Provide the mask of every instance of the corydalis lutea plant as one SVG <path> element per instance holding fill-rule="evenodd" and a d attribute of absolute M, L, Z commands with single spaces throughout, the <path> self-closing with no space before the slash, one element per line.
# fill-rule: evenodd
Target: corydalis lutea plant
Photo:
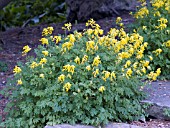
<path fill-rule="evenodd" d="M 42 35 L 45 36 L 40 39 L 42 44 L 35 50 L 36 54 L 36 58 L 31 58 L 24 64 L 19 64 L 14 68 L 15 78 L 14 82 L 18 85 L 11 86 L 13 87 L 13 94 L 8 96 L 10 101 L 5 109 L 8 113 L 7 120 L 0 125 L 7 127 L 43 127 L 46 125 L 54 125 L 64 123 L 69 123 L 73 124 L 76 123 L 89 124 L 97 126 L 108 123 L 108 121 L 113 121 L 124 122 L 140 118 L 144 113 L 142 106 L 139 102 L 144 98 L 144 94 L 141 90 L 145 84 L 139 81 L 148 77 L 151 79 L 155 79 L 160 73 L 160 68 L 155 72 L 150 70 L 149 64 L 152 59 L 151 57 L 146 58 L 144 54 L 145 48 L 147 47 L 147 43 L 143 42 L 143 37 L 138 34 L 139 33 L 127 34 L 122 27 L 122 29 L 111 28 L 107 35 L 103 35 L 103 30 L 92 19 L 87 22 L 86 26 L 89 28 L 82 32 L 75 31 L 73 34 L 62 36 L 63 35 L 54 36 L 52 35 L 53 27 L 44 28 Z M 25 52 L 30 50 L 25 50 Z"/>
<path fill-rule="evenodd" d="M 144 41 L 148 42 L 148 46 L 145 51 L 146 56 L 147 55 L 151 55 L 153 57 L 154 61 L 152 61 L 151 66 L 153 70 L 157 68 L 162 68 L 161 79 L 170 79 L 170 32 L 170 16 L 169 18 L 170 12 L 170 4 L 169 0 L 151 0 L 150 2 L 150 6 L 147 6 L 145 0 L 141 0 L 142 2 L 142 6 L 138 9 L 139 10 L 132 15 L 136 18 L 136 22 L 132 24 L 132 29 L 135 29 L 140 35 L 144 37 Z"/>

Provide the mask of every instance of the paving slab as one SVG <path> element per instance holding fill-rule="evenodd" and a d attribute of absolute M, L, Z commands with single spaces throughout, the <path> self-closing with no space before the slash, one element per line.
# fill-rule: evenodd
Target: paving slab
<path fill-rule="evenodd" d="M 170 117 L 164 114 L 165 110 L 168 109 L 170 110 L 170 81 L 155 81 L 157 82 L 153 82 L 149 85 L 144 88 L 144 90 L 148 95 L 146 99 L 141 102 L 144 103 L 149 103 L 150 105 L 150 106 L 146 111 L 146 113 L 158 119 L 170 120 Z"/>
<path fill-rule="evenodd" d="M 110 123 L 106 125 L 100 128 L 102 128 L 144 128 L 139 126 L 133 125 L 132 125 L 124 123 Z M 101 127 L 96 127 L 92 126 L 80 125 L 74 125 L 64 124 L 60 124 L 62 125 L 49 126 L 45 126 L 45 128 L 99 128 Z"/>

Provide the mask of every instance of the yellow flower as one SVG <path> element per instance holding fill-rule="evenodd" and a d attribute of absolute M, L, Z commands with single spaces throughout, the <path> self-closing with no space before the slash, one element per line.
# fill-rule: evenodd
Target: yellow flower
<path fill-rule="evenodd" d="M 103 93 L 105 91 L 105 87 L 104 86 L 100 86 L 99 91 L 99 92 Z"/>
<path fill-rule="evenodd" d="M 47 61 L 47 59 L 45 58 L 43 58 L 41 59 L 39 64 L 45 64 Z"/>
<path fill-rule="evenodd" d="M 74 44 L 70 42 L 64 42 L 66 43 L 62 44 L 62 48 L 67 48 L 69 51 L 71 48 Z"/>
<path fill-rule="evenodd" d="M 17 81 L 17 85 L 22 85 L 22 80 L 20 79 L 18 80 Z"/>
<path fill-rule="evenodd" d="M 131 68 L 129 68 L 126 73 L 126 75 L 127 77 L 131 76 L 133 72 Z"/>
<path fill-rule="evenodd" d="M 72 73 L 73 75 L 75 67 L 76 66 L 72 65 L 66 64 L 68 65 L 63 66 L 63 70 L 61 71 L 67 71 Z"/>
<path fill-rule="evenodd" d="M 144 61 L 144 62 L 143 66 L 148 67 L 149 65 L 149 61 Z"/>
<path fill-rule="evenodd" d="M 158 48 L 160 49 L 158 49 L 152 52 L 156 54 L 157 57 L 162 51 L 162 49 Z"/>
<path fill-rule="evenodd" d="M 61 40 L 61 36 L 54 36 L 53 41 L 55 40 L 56 44 L 58 44 Z"/>
<path fill-rule="evenodd" d="M 148 56 L 151 61 L 153 60 L 153 57 L 152 56 Z"/>
<path fill-rule="evenodd" d="M 21 72 L 22 71 L 20 67 L 16 66 L 15 67 L 13 70 L 14 71 L 12 72 L 16 74 Z"/>
<path fill-rule="evenodd" d="M 86 65 L 86 68 L 89 72 L 91 69 L 90 65 L 89 64 L 87 67 Z"/>
<path fill-rule="evenodd" d="M 65 76 L 66 75 L 62 74 L 58 77 L 58 81 L 60 82 L 64 82 L 65 78 Z"/>
<path fill-rule="evenodd" d="M 74 59 L 75 63 L 80 64 L 80 58 L 78 56 Z"/>
<path fill-rule="evenodd" d="M 156 72 L 156 73 L 158 77 L 161 73 L 161 68 L 158 68 Z"/>
<path fill-rule="evenodd" d="M 70 90 L 71 86 L 72 85 L 68 82 L 64 85 L 63 89 L 67 92 Z"/>
<path fill-rule="evenodd" d="M 152 72 L 149 73 L 148 76 L 149 79 L 156 80 L 157 78 L 157 74 L 152 71 Z"/>
<path fill-rule="evenodd" d="M 86 24 L 87 27 L 90 26 L 93 28 L 95 27 L 95 22 L 92 18 L 89 20 L 88 21 Z"/>
<path fill-rule="evenodd" d="M 70 31 L 72 26 L 72 24 L 71 23 L 67 23 L 63 25 L 65 26 L 61 28 L 64 30 L 66 30 Z"/>
<path fill-rule="evenodd" d="M 129 60 L 125 62 L 127 63 L 123 66 L 126 68 L 131 65 L 131 61 Z"/>
<path fill-rule="evenodd" d="M 165 43 L 166 47 L 169 47 L 170 49 L 170 40 L 169 40 Z"/>
<path fill-rule="evenodd" d="M 147 47 L 148 45 L 148 43 L 146 41 L 144 44 L 144 47 Z"/>
<path fill-rule="evenodd" d="M 147 26 L 142 26 L 143 31 L 144 30 L 147 30 Z"/>
<path fill-rule="evenodd" d="M 146 68 L 144 67 L 140 70 L 145 74 L 146 74 Z"/>
<path fill-rule="evenodd" d="M 38 66 L 38 64 L 37 63 L 33 61 L 31 65 L 30 64 L 30 68 L 32 68 L 32 69 Z"/>
<path fill-rule="evenodd" d="M 125 25 L 122 23 L 120 23 L 119 26 L 122 27 Z"/>
<path fill-rule="evenodd" d="M 146 17 L 149 13 L 149 11 L 145 5 L 143 8 L 139 9 L 139 11 L 135 13 L 134 17 L 138 19 L 139 18 L 144 18 L 145 15 Z"/>
<path fill-rule="evenodd" d="M 116 75 L 114 71 L 111 73 L 111 80 L 113 80 L 113 78 L 116 79 Z"/>
<path fill-rule="evenodd" d="M 82 59 L 82 62 L 80 63 L 84 64 L 88 59 L 88 56 L 86 55 L 84 55 Z"/>
<path fill-rule="evenodd" d="M 136 69 L 137 69 L 138 62 L 136 62 L 133 64 L 133 68 Z"/>
<path fill-rule="evenodd" d="M 87 31 L 88 36 L 89 35 L 91 35 L 94 31 L 95 30 L 89 29 Z"/>
<path fill-rule="evenodd" d="M 42 32 L 42 36 L 47 36 L 48 35 L 48 31 L 47 28 L 44 28 Z"/>
<path fill-rule="evenodd" d="M 104 75 L 105 76 L 101 78 L 105 81 L 108 79 L 106 78 L 109 78 L 111 73 L 108 71 L 103 71 Z"/>
<path fill-rule="evenodd" d="M 39 76 L 40 78 L 44 78 L 44 74 L 40 74 Z"/>
<path fill-rule="evenodd" d="M 121 58 L 122 59 L 131 57 L 129 56 L 131 55 L 127 52 L 121 52 L 123 53 L 119 53 L 119 55 Z"/>
<path fill-rule="evenodd" d="M 96 69 L 93 73 L 94 77 L 96 77 L 99 73 L 99 69 Z"/>
<path fill-rule="evenodd" d="M 134 48 L 131 48 L 127 51 L 131 54 L 135 53 L 134 52 Z"/>
<path fill-rule="evenodd" d="M 42 51 L 42 54 L 44 54 L 44 56 L 48 56 L 48 51 Z"/>
<path fill-rule="evenodd" d="M 21 53 L 24 55 L 30 51 L 32 49 L 27 45 L 23 47 L 23 50 L 25 50 Z"/>
<path fill-rule="evenodd" d="M 41 41 L 43 45 L 48 45 L 48 39 L 44 38 L 42 38 L 38 41 Z"/>
<path fill-rule="evenodd" d="M 122 18 L 121 17 L 117 17 L 116 22 L 116 24 L 120 23 L 122 20 Z"/>
<path fill-rule="evenodd" d="M 90 41 L 86 42 L 86 51 L 90 51 L 91 48 L 93 50 L 95 46 L 95 42 L 93 41 Z"/>
<path fill-rule="evenodd" d="M 76 40 L 74 35 L 72 34 L 68 35 L 68 36 L 70 40 L 69 42 L 74 43 L 75 41 Z"/>
<path fill-rule="evenodd" d="M 97 66 L 101 63 L 100 58 L 99 56 L 98 56 L 94 58 L 92 66 Z"/>
<path fill-rule="evenodd" d="M 49 34 L 51 35 L 54 29 L 52 28 L 54 27 L 47 27 L 48 33 Z"/>
<path fill-rule="evenodd" d="M 156 16 L 160 17 L 161 15 L 159 11 L 156 11 L 154 14 L 154 16 Z"/>

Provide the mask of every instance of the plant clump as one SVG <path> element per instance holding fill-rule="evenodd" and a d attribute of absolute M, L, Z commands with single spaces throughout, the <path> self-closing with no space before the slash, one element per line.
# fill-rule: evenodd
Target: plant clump
<path fill-rule="evenodd" d="M 142 2 L 141 7 L 139 7 L 138 11 L 133 14 L 136 20 L 136 22 L 131 25 L 132 29 L 133 29 L 142 36 L 144 37 L 144 41 L 147 42 L 148 42 L 148 47 L 146 47 L 145 54 L 153 57 L 154 61 L 151 62 L 151 66 L 153 70 L 160 68 L 162 69 L 161 78 L 162 79 L 170 79 L 170 16 L 169 18 L 170 12 L 170 1 L 168 0 L 151 0 L 150 3 L 146 3 L 146 0 L 138 0 Z"/>
<path fill-rule="evenodd" d="M 140 102 L 145 96 L 142 90 L 145 83 L 140 81 L 147 78 L 153 80 L 155 79 L 160 75 L 161 71 L 159 67 L 155 72 L 151 70 L 150 64 L 154 59 L 150 56 L 145 56 L 144 52 L 148 45 L 140 35 L 136 32 L 129 34 L 125 32 L 123 28 L 119 29 L 111 28 L 107 35 L 103 35 L 103 31 L 97 23 L 92 18 L 86 23 L 87 29 L 82 32 L 73 31 L 74 33 L 67 35 L 52 35 L 53 28 L 51 27 L 44 28 L 42 34 L 43 36 L 40 40 L 42 44 L 35 50 L 36 54 L 36 58 L 29 58 L 27 62 L 24 64 L 19 63 L 14 69 L 15 78 L 14 81 L 15 85 L 9 86 L 8 90 L 12 89 L 12 93 L 9 97 L 9 102 L 7 105 L 6 110 L 8 113 L 7 120 L 0 125 L 7 127 L 23 127 L 27 128 L 32 127 L 43 127 L 46 125 L 54 125 L 64 123 L 76 124 L 75 123 L 89 124 L 97 126 L 108 123 L 110 121 L 124 122 L 138 119 L 145 114 Z M 65 31 L 70 30 L 71 24 L 67 23 L 63 28 Z M 23 53 L 25 54 L 31 50 L 30 46 L 26 46 Z M 119 18 L 116 22 L 120 22 Z"/>

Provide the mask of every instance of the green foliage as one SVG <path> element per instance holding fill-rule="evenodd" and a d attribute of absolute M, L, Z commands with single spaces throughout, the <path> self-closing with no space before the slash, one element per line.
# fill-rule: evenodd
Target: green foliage
<path fill-rule="evenodd" d="M 5 30 L 10 27 L 18 26 L 33 25 L 39 23 L 49 23 L 60 22 L 64 20 L 65 20 L 65 5 L 64 0 L 42 0 L 16 0 L 14 1 L 13 1 L 6 7 L 2 10 L 0 10 L 0 28 L 1 30 Z"/>
<path fill-rule="evenodd" d="M 0 72 L 6 72 L 8 70 L 8 66 L 6 62 L 0 61 Z"/>
<path fill-rule="evenodd" d="M 170 117 L 170 109 L 168 108 L 166 108 L 162 111 L 164 111 L 164 115 Z"/>
<path fill-rule="evenodd" d="M 155 69 L 157 68 L 161 68 L 162 73 L 161 74 L 161 79 L 170 79 L 170 16 L 169 18 L 170 12 L 170 3 L 166 0 L 162 1 L 158 0 L 151 0 L 150 2 L 151 6 L 145 6 L 145 4 L 142 4 L 142 5 L 134 15 L 135 19 L 136 17 L 136 22 L 131 25 L 131 30 L 135 29 L 138 33 L 144 37 L 144 41 L 148 42 L 148 46 L 146 50 L 145 49 L 145 54 L 151 55 L 154 59 L 151 66 Z M 161 51 L 159 55 L 159 50 Z"/>
<path fill-rule="evenodd" d="M 141 68 L 139 63 L 141 63 L 142 59 L 135 59 L 136 53 L 135 49 L 133 55 L 127 52 L 125 57 L 125 51 L 128 51 L 131 44 L 125 44 L 118 52 L 117 50 L 120 45 L 120 41 L 115 42 L 115 46 L 112 41 L 113 38 L 125 39 L 124 35 L 131 36 L 122 31 L 112 29 L 107 36 L 102 36 L 102 32 L 99 25 L 91 23 L 94 21 L 92 20 L 87 24 L 92 24 L 93 28 L 96 26 L 95 29 L 87 29 L 82 33 L 75 32 L 67 36 L 50 36 L 49 34 L 54 29 L 51 27 L 45 28 L 42 34 L 46 36 L 41 39 L 43 45 L 40 46 L 35 50 L 36 54 L 36 58 L 29 58 L 25 64 L 19 63 L 14 69 L 15 75 L 14 84 L 8 86 L 7 90 L 2 90 L 3 94 L 6 94 L 10 101 L 5 108 L 8 113 L 7 120 L 0 125 L 9 128 L 14 127 L 35 128 L 41 128 L 48 124 L 48 125 L 52 125 L 64 123 L 76 124 L 74 123 L 91 124 L 97 126 L 108 123 L 110 121 L 124 122 L 138 119 L 144 114 L 144 110 L 139 102 L 145 97 L 144 93 L 139 88 L 145 85 L 140 80 L 146 76 L 137 75 L 136 70 Z M 126 64 L 127 59 L 132 62 L 138 62 L 137 66 L 133 70 L 133 65 Z M 28 52 L 31 49 L 26 45 L 24 53 Z M 69 24 L 65 24 L 65 29 L 70 29 Z M 12 94 L 8 94 L 9 90 L 12 90 Z M 58 47 L 55 43 L 59 43 Z M 116 30 L 115 33 L 112 31 Z"/>

